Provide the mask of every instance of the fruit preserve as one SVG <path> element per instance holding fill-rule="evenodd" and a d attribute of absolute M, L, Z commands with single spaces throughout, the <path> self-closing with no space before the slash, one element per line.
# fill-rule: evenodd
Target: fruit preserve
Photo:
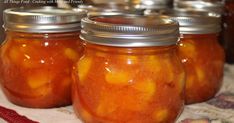
<path fill-rule="evenodd" d="M 176 52 L 177 50 L 176 44 L 179 36 L 178 23 L 166 18 L 153 18 L 134 16 L 123 16 L 99 16 L 86 18 L 82 20 L 83 27 L 81 37 L 85 41 L 84 46 L 84 54 L 74 67 L 73 78 L 74 79 L 72 96 L 74 108 L 78 116 L 86 123 L 173 123 L 181 111 L 184 101 L 184 82 L 185 74 L 182 65 Z"/>
<path fill-rule="evenodd" d="M 186 71 L 186 102 L 187 104 L 196 103 L 208 100 L 214 96 L 221 86 L 223 77 L 224 57 L 224 52 L 222 48 L 218 42 L 218 34 L 221 30 L 220 16 L 216 16 L 214 13 L 210 13 L 204 14 L 207 12 L 189 11 L 178 11 L 172 15 L 171 15 L 173 19 L 177 20 L 180 24 L 181 39 L 180 39 L 178 52 L 182 62 L 184 64 Z"/>
<path fill-rule="evenodd" d="M 187 73 L 186 94 L 186 103 L 191 104 L 189 103 L 193 103 L 205 101 L 213 97 L 219 89 L 221 87 L 223 75 L 224 58 L 224 54 L 223 50 L 218 43 L 217 36 L 219 35 L 215 34 L 207 34 L 196 35 L 183 34 L 181 40 L 179 47 L 179 52 L 186 69 Z"/>
<path fill-rule="evenodd" d="M 7 98 L 13 103 L 21 106 L 37 108 L 46 108 L 62 106 L 71 104 L 71 73 L 74 62 L 78 60 L 82 52 L 81 42 L 79 38 L 81 17 L 85 17 L 86 13 L 84 11 L 74 12 L 70 10 L 66 10 L 48 7 L 42 7 L 38 8 L 33 8 L 27 9 L 23 8 L 17 9 L 9 9 L 4 12 L 4 19 L 5 23 L 4 25 L 7 35 L 6 39 L 2 46 L 0 55 L 1 59 L 1 81 L 2 89 Z M 54 14 L 50 14 L 52 10 Z"/>

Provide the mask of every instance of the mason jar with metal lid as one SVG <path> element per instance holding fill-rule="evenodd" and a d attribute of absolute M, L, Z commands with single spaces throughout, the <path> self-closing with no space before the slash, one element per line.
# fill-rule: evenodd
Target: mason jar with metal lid
<path fill-rule="evenodd" d="M 40 108 L 48 108 L 68 105 L 71 104 L 71 95 L 70 91 L 71 85 L 71 72 L 73 63 L 78 60 L 83 50 L 80 41 L 79 37 L 81 26 L 81 18 L 86 17 L 86 12 L 82 10 L 76 12 L 71 10 L 62 9 L 50 7 L 39 7 L 37 8 L 18 8 L 8 9 L 4 11 L 4 26 L 7 36 L 5 41 L 1 47 L 0 57 L 1 59 L 1 83 L 3 91 L 8 99 L 15 104 L 27 107 Z"/>
<path fill-rule="evenodd" d="M 99 122 L 108 123 L 123 123 L 127 122 L 138 123 L 169 123 L 174 122 L 180 113 L 183 106 L 184 82 L 185 74 L 181 63 L 176 53 L 179 34 L 179 26 L 177 22 L 169 19 L 168 18 L 135 16 L 122 16 L 102 16 L 90 17 L 82 19 L 82 24 L 81 37 L 84 41 L 84 54 L 80 60 L 74 65 L 73 78 L 74 82 L 72 95 L 74 107 L 77 114 L 84 122 L 95 123 Z"/>
<path fill-rule="evenodd" d="M 218 40 L 218 36 L 221 30 L 221 17 L 215 13 L 211 13 L 198 11 L 189 11 L 175 10 L 175 12 L 171 14 L 167 14 L 174 20 L 178 21 L 180 25 L 180 33 L 181 33 L 178 53 L 181 59 L 181 60 L 185 67 L 187 77 L 186 80 L 186 100 L 185 98 L 187 104 L 196 103 L 208 100 L 214 96 L 221 86 L 223 77 L 224 59 L 224 53 L 223 48 L 219 45 Z"/>

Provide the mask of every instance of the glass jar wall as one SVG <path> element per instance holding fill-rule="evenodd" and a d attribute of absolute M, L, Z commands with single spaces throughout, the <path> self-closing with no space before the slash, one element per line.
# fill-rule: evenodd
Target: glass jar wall
<path fill-rule="evenodd" d="M 2 88 L 8 99 L 12 102 L 19 105 L 29 107 L 47 107 L 62 106 L 71 104 L 70 92 L 71 76 L 71 68 L 74 62 L 78 60 L 82 49 L 78 37 L 80 32 L 57 34 L 34 34 L 14 32 L 7 32 L 7 38 L 5 42 L 1 48 L 2 72 Z"/>
<path fill-rule="evenodd" d="M 185 87 L 186 95 L 185 99 L 187 104 L 203 102 L 208 100 L 215 96 L 221 86 L 223 77 L 224 57 L 224 52 L 218 41 L 219 37 L 219 33 L 221 30 L 221 18 L 219 14 L 202 11 L 192 10 L 186 10 L 183 9 L 179 10 L 175 10 L 171 13 L 167 14 L 180 23 L 180 32 L 181 34 L 178 53 L 181 59 L 181 60 L 185 67 L 187 77 L 186 78 L 186 89 Z"/>
<path fill-rule="evenodd" d="M 222 85 L 223 74 L 224 60 L 224 53 L 222 47 L 219 45 L 218 40 L 218 34 L 183 34 L 182 33 L 181 38 L 179 45 L 179 55 L 185 67 L 186 71 L 187 78 L 186 79 L 186 103 L 188 104 L 201 102 L 206 101 L 209 99 L 213 98 Z"/>

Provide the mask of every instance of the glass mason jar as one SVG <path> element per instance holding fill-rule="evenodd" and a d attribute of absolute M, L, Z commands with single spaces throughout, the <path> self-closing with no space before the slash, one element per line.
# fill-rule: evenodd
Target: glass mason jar
<path fill-rule="evenodd" d="M 1 83 L 3 91 L 8 99 L 15 104 L 26 107 L 41 108 L 46 108 L 70 105 L 71 103 L 71 76 L 72 64 L 79 59 L 83 49 L 82 48 L 79 37 L 81 26 L 80 24 L 81 18 L 86 16 L 86 13 L 82 10 L 75 12 L 71 10 L 60 9 L 51 7 L 40 7 L 38 8 L 22 8 L 8 9 L 4 11 L 4 19 L 5 23 L 4 26 L 7 35 L 6 39 L 1 47 L 0 57 L 1 59 Z"/>
<path fill-rule="evenodd" d="M 223 38 L 223 43 L 222 41 L 225 50 L 226 52 L 226 61 L 229 63 L 234 64 L 234 35 L 233 37 L 234 31 L 234 0 L 226 0 L 225 3 L 225 12 L 223 21 L 224 21 L 223 35 L 222 34 Z"/>
<path fill-rule="evenodd" d="M 221 19 L 220 15 L 213 13 L 197 11 L 187 11 L 177 10 L 173 14 L 169 14 L 173 19 L 178 21 L 180 25 L 180 32 L 181 34 L 178 53 L 181 59 L 181 60 L 185 67 L 187 77 L 186 78 L 186 97 L 185 99 L 187 104 L 196 103 L 206 101 L 214 96 L 217 92 L 221 86 L 223 77 L 224 59 L 224 53 L 223 49 L 218 42 L 219 37 L 219 33 L 221 30 Z"/>
<path fill-rule="evenodd" d="M 85 41 L 84 46 L 84 54 L 80 60 L 76 63 L 73 75 L 73 80 L 74 80 L 72 96 L 74 108 L 77 114 L 84 122 L 91 123 L 97 122 L 108 123 L 122 123 L 126 122 L 141 123 L 162 123 L 160 122 L 170 123 L 174 122 L 181 111 L 184 101 L 184 81 L 185 75 L 183 67 L 177 55 L 176 51 L 177 49 L 176 44 L 178 40 L 179 33 L 178 22 L 165 18 L 152 18 L 136 16 L 99 16 L 86 18 L 82 20 L 83 29 L 80 37 Z"/>

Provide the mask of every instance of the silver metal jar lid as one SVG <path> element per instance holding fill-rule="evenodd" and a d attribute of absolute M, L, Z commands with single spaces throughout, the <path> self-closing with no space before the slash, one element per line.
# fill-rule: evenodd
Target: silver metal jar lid
<path fill-rule="evenodd" d="M 103 16 L 89 17 L 82 19 L 82 28 L 80 37 L 84 40 L 90 43 L 101 45 L 109 46 L 124 47 L 140 47 L 161 46 L 174 45 L 177 43 L 179 35 L 179 26 L 178 22 L 177 22 L 165 17 L 156 17 L 134 16 L 128 16 L 120 15 L 118 16 Z"/>
<path fill-rule="evenodd" d="M 106 13 L 106 15 L 110 15 L 112 12 L 112 14 L 114 13 L 118 14 L 116 13 L 132 14 L 143 15 L 143 9 L 135 9 L 129 8 L 131 7 L 125 4 L 121 4 L 111 3 L 111 2 L 107 4 L 100 4 L 88 5 L 82 4 L 84 5 L 79 5 L 78 7 L 79 9 L 83 9 L 88 11 L 88 15 L 92 15 L 98 13 L 104 13 L 102 14 Z M 75 8 L 74 10 L 76 10 Z"/>
<path fill-rule="evenodd" d="M 127 5 L 123 4 L 107 3 L 109 4 L 102 4 L 88 5 L 86 4 L 78 5 L 78 8 L 88 10 L 90 12 L 98 12 L 96 11 L 101 12 L 99 11 L 103 12 L 105 11 L 108 12 L 114 12 L 118 11 L 117 12 L 121 11 L 125 11 L 129 10 L 129 7 Z"/>
<path fill-rule="evenodd" d="M 126 8 L 126 10 L 122 8 L 123 9 L 118 9 L 114 7 L 114 8 L 103 7 L 99 8 L 96 6 L 96 7 L 92 5 L 79 5 L 78 8 L 75 8 L 73 9 L 74 11 L 82 9 L 87 10 L 88 12 L 87 16 L 89 17 L 94 16 L 98 16 L 102 15 L 107 16 L 120 15 L 124 15 L 130 13 L 132 13 L 127 10 Z"/>
<path fill-rule="evenodd" d="M 182 8 L 193 9 L 206 11 L 211 12 L 215 12 L 221 14 L 224 12 L 224 4 L 221 2 L 216 1 L 204 0 L 175 0 L 174 4 L 174 8 Z"/>
<path fill-rule="evenodd" d="M 148 9 L 144 11 L 144 15 L 146 16 L 150 15 L 151 16 L 158 16 L 162 15 L 166 13 L 169 13 L 167 12 L 172 10 L 168 8 L 165 9 Z"/>
<path fill-rule="evenodd" d="M 180 33 L 185 34 L 206 34 L 217 33 L 221 31 L 221 17 L 219 14 L 215 13 L 208 12 L 204 11 L 191 10 L 179 9 L 171 10 L 171 11 L 172 12 L 166 11 L 170 13 L 165 13 L 165 15 L 170 16 L 170 18 L 174 20 L 179 22 L 180 26 Z"/>
<path fill-rule="evenodd" d="M 20 32 L 41 33 L 57 33 L 68 32 L 77 31 L 81 30 L 81 19 L 85 17 L 86 17 L 87 13 L 85 10 L 80 10 L 74 11 L 69 9 L 65 9 L 52 7 L 37 7 L 35 8 L 16 8 L 8 9 L 4 11 L 4 28 L 7 30 L 15 31 Z"/>
<path fill-rule="evenodd" d="M 136 8 L 149 9 L 162 9 L 169 8 L 170 3 L 172 3 L 172 0 L 141 0 L 140 5 Z"/>

